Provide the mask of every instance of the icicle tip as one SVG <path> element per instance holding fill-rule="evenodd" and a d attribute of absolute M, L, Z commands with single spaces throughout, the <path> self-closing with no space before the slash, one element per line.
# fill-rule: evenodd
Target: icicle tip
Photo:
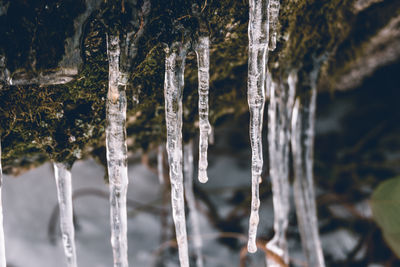
<path fill-rule="evenodd" d="M 199 177 L 198 175 L 199 182 L 204 183 L 206 183 L 208 181 L 207 170 L 203 170 L 199 169 L 199 175 L 198 173 Z"/>
<path fill-rule="evenodd" d="M 253 253 L 257 252 L 257 248 L 255 240 L 249 240 L 248 242 L 247 249 L 249 253 Z"/>

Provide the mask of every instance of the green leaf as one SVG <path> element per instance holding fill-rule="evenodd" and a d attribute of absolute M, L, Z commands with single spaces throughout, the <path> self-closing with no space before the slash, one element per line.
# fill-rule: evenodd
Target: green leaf
<path fill-rule="evenodd" d="M 374 219 L 379 226 L 382 230 L 384 238 L 389 246 L 395 253 L 400 258 L 400 177 L 396 177 L 385 181 L 380 184 L 375 190 L 372 195 L 371 200 L 371 206 Z"/>

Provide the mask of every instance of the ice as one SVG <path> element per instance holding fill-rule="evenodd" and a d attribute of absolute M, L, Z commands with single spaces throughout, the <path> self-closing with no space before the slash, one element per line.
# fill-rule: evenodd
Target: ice
<path fill-rule="evenodd" d="M 276 46 L 277 38 L 277 28 L 278 20 L 280 5 L 280 0 L 270 0 L 269 3 L 269 14 L 270 18 L 269 20 L 270 30 L 269 34 L 270 38 L 269 43 L 269 50 L 271 51 L 275 50 Z"/>
<path fill-rule="evenodd" d="M 73 210 L 72 191 L 71 172 L 71 168 L 70 164 L 66 163 L 53 163 L 54 169 L 55 178 L 57 190 L 57 194 L 59 206 L 60 220 L 60 225 L 63 243 L 64 247 L 64 251 L 67 261 L 67 266 L 72 267 L 77 266 L 76 250 L 75 241 L 75 232 L 73 220 Z"/>
<path fill-rule="evenodd" d="M 182 169 L 183 165 L 182 150 L 182 99 L 184 83 L 184 70 L 187 47 L 180 43 L 174 43 L 171 48 L 166 48 L 165 76 L 164 87 L 165 109 L 167 136 L 167 149 L 169 165 L 169 171 L 171 186 L 171 198 L 172 208 L 179 254 L 179 258 L 181 267 L 189 267 L 188 247 L 185 215 L 184 198 L 183 175 Z"/>
<path fill-rule="evenodd" d="M 198 102 L 199 116 L 200 137 L 199 142 L 199 154 L 198 177 L 199 181 L 203 183 L 207 182 L 208 178 L 207 173 L 207 167 L 208 165 L 207 158 L 208 140 L 211 133 L 211 128 L 208 117 L 209 109 L 208 103 L 209 85 L 209 36 L 200 36 L 196 49 L 197 58 L 198 66 L 198 84 L 199 104 Z"/>
<path fill-rule="evenodd" d="M 127 160 L 126 127 L 125 129 L 126 117 L 126 97 L 125 90 L 126 80 L 119 70 L 120 46 L 118 36 L 109 35 L 107 38 L 107 51 L 109 63 L 109 86 L 107 98 L 106 111 L 107 126 L 106 127 L 106 140 L 107 160 L 110 194 L 110 210 L 111 232 L 111 242 L 113 250 L 114 262 L 115 267 L 128 267 L 127 246 L 127 221 L 126 198 L 128 183 Z"/>
<path fill-rule="evenodd" d="M 295 181 L 294 182 L 294 194 L 296 209 L 297 219 L 299 226 L 303 249 L 307 260 L 308 266 L 325 266 L 318 230 L 318 221 L 317 219 L 314 186 L 313 181 L 313 155 L 314 133 L 316 102 L 316 89 L 313 85 L 310 91 L 297 98 L 294 106 L 292 118 L 292 131 L 291 140 Z M 296 83 L 295 78 L 291 82 Z"/>
<path fill-rule="evenodd" d="M 256 243 L 256 237 L 259 220 L 259 208 L 260 204 L 259 195 L 259 183 L 263 166 L 262 133 L 263 118 L 265 101 L 265 92 L 266 64 L 268 52 L 269 25 L 268 18 L 268 1 L 262 0 L 251 0 L 249 12 L 249 26 L 248 30 L 249 40 L 248 80 L 248 102 L 250 113 L 250 136 L 252 155 L 252 163 L 251 167 L 252 179 L 252 193 L 251 210 L 249 226 L 249 230 L 248 251 L 252 253 L 256 252 L 257 248 Z"/>
<path fill-rule="evenodd" d="M 199 218 L 193 189 L 193 167 L 194 169 L 193 160 L 193 143 L 191 140 L 189 143 L 184 145 L 184 184 L 186 200 L 188 205 L 189 214 L 190 222 L 192 233 L 192 237 L 196 259 L 196 263 L 197 267 L 203 267 L 202 245 L 202 241 L 199 222 Z"/>
<path fill-rule="evenodd" d="M 268 141 L 269 145 L 270 175 L 272 183 L 273 202 L 274 210 L 274 229 L 275 233 L 273 239 L 267 243 L 267 248 L 283 260 L 287 265 L 289 260 L 286 236 L 286 232 L 288 225 L 288 216 L 290 208 L 289 197 L 290 192 L 289 177 L 289 157 L 290 137 L 291 113 L 293 105 L 295 93 L 295 89 L 291 80 L 296 78 L 291 73 L 287 80 L 271 80 L 271 87 L 269 91 L 270 102 L 268 108 Z M 269 266 L 280 266 L 272 257 L 267 259 Z"/>

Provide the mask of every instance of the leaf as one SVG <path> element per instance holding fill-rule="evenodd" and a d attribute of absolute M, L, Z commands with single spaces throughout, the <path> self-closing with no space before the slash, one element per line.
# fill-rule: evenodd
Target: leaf
<path fill-rule="evenodd" d="M 374 219 L 381 229 L 384 237 L 386 241 L 389 246 L 395 253 L 400 258 L 400 177 L 396 177 L 385 181 L 381 183 L 375 190 L 372 195 L 371 200 L 371 206 Z"/>

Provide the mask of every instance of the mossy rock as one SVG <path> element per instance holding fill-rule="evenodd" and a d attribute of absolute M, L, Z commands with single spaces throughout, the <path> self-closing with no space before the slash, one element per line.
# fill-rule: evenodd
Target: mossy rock
<path fill-rule="evenodd" d="M 137 51 L 130 65 L 131 74 L 127 91 L 128 102 L 127 121 L 128 146 L 130 151 L 149 150 L 165 140 L 164 99 L 163 95 L 165 46 L 177 41 L 195 43 L 199 34 L 209 34 L 211 42 L 210 93 L 210 122 L 217 126 L 221 118 L 227 115 L 238 116 L 248 111 L 246 98 L 248 1 L 218 0 L 187 1 L 137 0 L 102 1 L 96 0 L 42 1 L 0 0 L 0 37 L 0 57 L 4 55 L 11 77 L 25 76 L 32 77 L 56 73 L 65 66 L 65 58 L 76 58 L 70 54 L 77 52 L 68 48 L 69 40 L 74 39 L 79 28 L 79 59 L 69 62 L 78 70 L 71 81 L 61 84 L 39 84 L 11 85 L 0 79 L 0 128 L 3 150 L 2 161 L 5 173 L 16 173 L 49 160 L 72 162 L 76 159 L 91 156 L 101 161 L 105 161 L 105 103 L 108 81 L 108 66 L 106 50 L 106 37 L 108 33 L 120 34 L 127 29 L 141 33 L 136 43 Z M 334 90 L 337 82 L 354 67 L 354 63 L 368 51 L 368 43 L 399 16 L 400 8 L 395 0 L 365 2 L 360 9 L 360 0 L 308 1 L 292 1 L 282 0 L 279 20 L 277 49 L 269 53 L 269 67 L 276 77 L 294 69 L 299 72 L 299 93 L 306 90 L 307 84 L 302 84 L 302 77 L 307 77 L 312 70 L 319 72 L 319 91 Z M 197 66 L 195 54 L 192 49 L 187 56 L 185 76 L 184 103 L 184 139 L 188 140 L 197 134 Z M 385 44 L 391 48 L 400 46 L 399 35 L 390 27 L 392 36 Z M 83 14 L 87 14 L 81 28 L 76 26 Z M 149 13 L 143 14 L 143 6 L 150 3 Z M 5 77 L 4 66 L 0 65 L 0 78 Z M 382 50 L 377 50 L 376 56 L 388 48 L 383 46 Z M 384 60 L 374 68 L 387 64 Z M 397 60 L 400 54 L 389 60 Z M 88 11 L 91 5 L 97 7 Z"/>

